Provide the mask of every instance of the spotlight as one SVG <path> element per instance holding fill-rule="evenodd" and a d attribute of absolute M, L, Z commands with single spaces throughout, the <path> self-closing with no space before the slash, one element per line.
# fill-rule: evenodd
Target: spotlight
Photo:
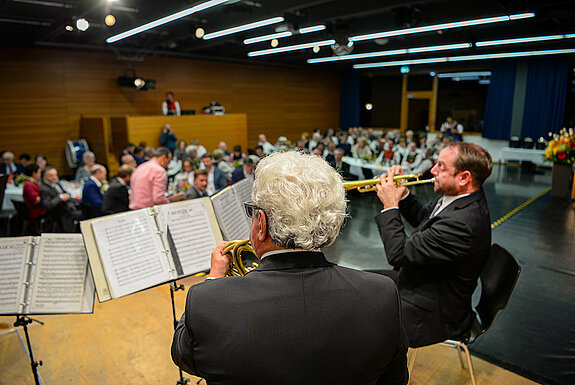
<path fill-rule="evenodd" d="M 115 17 L 112 15 L 110 14 L 105 17 L 105 24 L 110 27 L 114 25 L 115 25 L 116 21 Z"/>
<path fill-rule="evenodd" d="M 320 47 L 318 46 L 314 46 L 313 48 L 313 52 L 315 53 L 319 53 L 320 49 Z"/>
<path fill-rule="evenodd" d="M 434 77 L 436 74 L 436 72 L 432 71 L 428 74 L 432 77 Z"/>
<path fill-rule="evenodd" d="M 205 30 L 202 28 L 197 28 L 195 32 L 195 36 L 200 39 L 201 38 L 205 35 Z"/>
<path fill-rule="evenodd" d="M 75 29 L 70 25 L 68 25 L 65 27 L 66 31 L 72 31 Z"/>
<path fill-rule="evenodd" d="M 139 89 L 140 89 L 145 86 L 145 82 L 144 80 L 140 78 L 136 78 L 135 80 L 134 78 L 134 86 Z"/>
<path fill-rule="evenodd" d="M 406 74 L 410 72 L 410 70 L 409 66 L 403 66 L 400 68 L 400 72 L 404 74 Z"/>
<path fill-rule="evenodd" d="M 90 24 L 89 23 L 86 19 L 82 18 L 81 18 L 76 21 L 76 25 L 77 29 L 81 31 L 85 31 L 89 28 Z"/>
<path fill-rule="evenodd" d="M 271 47 L 275 48 L 276 47 L 280 44 L 279 43 L 278 39 L 272 39 L 271 42 Z"/>
<path fill-rule="evenodd" d="M 373 109 L 373 105 L 371 103 L 367 103 L 365 106 L 366 110 L 370 111 L 371 110 Z"/>

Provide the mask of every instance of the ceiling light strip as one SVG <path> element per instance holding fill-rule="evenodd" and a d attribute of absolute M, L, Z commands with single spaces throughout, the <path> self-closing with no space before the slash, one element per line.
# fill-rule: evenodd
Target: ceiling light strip
<path fill-rule="evenodd" d="M 447 73 L 441 73 L 437 74 L 438 78 L 444 78 L 463 77 L 475 77 L 479 76 L 480 77 L 489 76 L 493 75 L 491 71 L 473 71 L 469 72 L 465 72 Z"/>
<path fill-rule="evenodd" d="M 283 47 L 264 50 L 249 52 L 247 56 L 252 57 L 266 55 L 284 52 L 286 52 L 317 47 L 321 46 L 332 45 L 336 43 L 332 38 L 331 40 L 327 40 L 310 43 L 289 46 Z"/>
<path fill-rule="evenodd" d="M 375 52 L 360 54 L 353 54 L 341 56 L 336 56 L 321 58 L 308 59 L 307 62 L 311 64 L 338 61 L 361 59 L 375 57 L 399 55 L 413 53 L 447 50 L 469 48 L 473 46 L 469 43 L 462 43 L 460 44 L 456 44 L 433 46 L 404 49 L 392 50 Z"/>
<path fill-rule="evenodd" d="M 549 36 L 530 37 L 524 38 L 520 38 L 506 39 L 487 41 L 477 42 L 474 44 L 478 47 L 513 44 L 533 42 L 564 39 L 566 35 L 551 35 Z"/>
<path fill-rule="evenodd" d="M 230 0 L 211 0 L 206 2 L 159 19 L 145 24 L 141 26 L 137 27 L 116 35 L 110 37 L 105 41 L 108 43 L 113 43 L 126 38 L 170 22 L 190 15 L 197 12 L 219 5 Z"/>
<path fill-rule="evenodd" d="M 349 39 L 352 41 L 358 41 L 369 40 L 388 37 L 419 33 L 432 31 L 449 29 L 461 27 L 503 22 L 527 18 L 535 16 L 535 13 L 526 13 L 520 14 L 513 15 L 492 17 L 486 18 L 455 22 L 438 24 L 434 25 L 419 27 L 369 34 L 354 36 Z"/>
<path fill-rule="evenodd" d="M 273 34 L 261 36 L 253 38 L 249 38 L 244 40 L 243 43 L 247 45 L 265 41 L 282 38 L 284 37 L 288 37 L 292 35 L 292 32 L 288 31 L 284 31 L 286 32 L 281 32 Z"/>
<path fill-rule="evenodd" d="M 273 18 L 234 27 L 204 35 L 203 39 L 208 40 L 232 34 L 273 24 L 279 23 L 284 21 L 284 17 L 275 17 Z"/>
<path fill-rule="evenodd" d="M 327 29 L 325 25 L 315 25 L 317 26 L 313 26 L 301 28 L 300 27 L 299 32 L 300 34 L 304 34 L 323 30 Z"/>
<path fill-rule="evenodd" d="M 575 49 L 560 49 L 556 50 L 528 51 L 509 53 L 476 55 L 448 57 L 421 59 L 373 63 L 359 64 L 353 65 L 353 69 L 360 69 L 385 67 L 424 64 L 446 62 L 451 62 L 475 60 L 497 59 L 504 58 L 539 56 L 559 54 L 571 54 L 575 53 Z"/>

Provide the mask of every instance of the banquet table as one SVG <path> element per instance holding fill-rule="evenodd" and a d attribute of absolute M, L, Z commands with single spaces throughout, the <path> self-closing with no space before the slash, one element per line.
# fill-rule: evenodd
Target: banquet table
<path fill-rule="evenodd" d="M 6 186 L 4 197 L 2 204 L 2 211 L 9 211 L 15 209 L 11 200 L 23 202 L 23 184 L 17 185 L 10 184 Z M 81 198 L 82 192 L 82 186 L 75 187 L 77 185 L 73 182 L 62 180 L 60 182 L 63 188 L 74 198 Z"/>

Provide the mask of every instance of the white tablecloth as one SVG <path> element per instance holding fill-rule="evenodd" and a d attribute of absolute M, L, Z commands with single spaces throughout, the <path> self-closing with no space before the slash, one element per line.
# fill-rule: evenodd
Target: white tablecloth
<path fill-rule="evenodd" d="M 515 148 L 505 147 L 501 149 L 499 157 L 501 162 L 505 162 L 509 160 L 522 161 L 529 161 L 537 165 L 543 166 L 547 166 L 552 167 L 552 162 L 546 161 L 544 159 L 545 154 L 545 150 L 529 149 Z"/>
<path fill-rule="evenodd" d="M 23 184 L 17 186 L 11 185 L 6 186 L 4 198 L 2 205 L 2 211 L 11 210 L 15 210 L 11 200 L 23 202 Z M 76 187 L 75 182 L 64 181 L 60 181 L 62 186 L 72 197 L 77 198 L 81 198 L 82 192 L 82 186 Z"/>
<path fill-rule="evenodd" d="M 372 170 L 374 177 L 376 177 L 386 172 L 388 167 L 377 165 L 374 163 L 369 163 L 363 160 L 357 158 L 349 157 L 343 157 L 342 161 L 350 165 L 350 173 L 356 175 L 360 180 L 367 179 L 363 174 L 362 167 L 367 169 Z"/>

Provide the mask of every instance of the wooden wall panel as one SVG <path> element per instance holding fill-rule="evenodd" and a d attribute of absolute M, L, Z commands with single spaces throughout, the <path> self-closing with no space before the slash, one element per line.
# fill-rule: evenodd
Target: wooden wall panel
<path fill-rule="evenodd" d="M 201 114 L 204 107 L 214 100 L 224 105 L 228 113 L 246 113 L 248 129 L 248 146 L 253 147 L 257 142 L 257 133 L 266 133 L 270 142 L 275 142 L 278 136 L 283 135 L 295 142 L 303 132 L 319 128 L 337 127 L 339 123 L 340 85 L 339 74 L 311 70 L 299 70 L 160 57 L 147 57 L 142 63 L 132 63 L 138 76 L 157 80 L 157 89 L 144 92 L 116 86 L 116 78 L 124 73 L 125 63 L 118 61 L 114 54 L 43 49 L 21 49 L 3 48 L 0 60 L 0 149 L 9 149 L 17 155 L 25 151 L 33 155 L 42 153 L 65 174 L 73 173 L 65 165 L 64 147 L 66 140 L 80 138 L 80 116 L 128 116 L 159 115 L 166 90 L 174 91 L 183 109 Z M 151 144 L 155 137 L 146 140 Z"/>

